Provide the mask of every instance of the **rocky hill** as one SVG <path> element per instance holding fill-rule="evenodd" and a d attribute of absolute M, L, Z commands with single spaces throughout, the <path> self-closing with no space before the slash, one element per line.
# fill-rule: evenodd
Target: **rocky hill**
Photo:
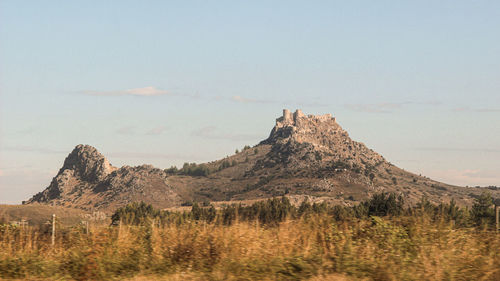
<path fill-rule="evenodd" d="M 299 109 L 294 113 L 284 110 L 268 138 L 254 147 L 246 147 L 240 152 L 226 158 L 202 164 L 187 164 L 181 169 L 160 169 L 147 165 L 135 167 L 114 167 L 93 147 L 79 144 L 68 156 L 59 172 L 46 189 L 31 198 L 26 203 L 53 204 L 84 209 L 109 211 L 133 201 L 145 201 L 161 208 L 177 206 L 187 202 L 248 200 L 287 195 L 297 203 L 307 198 L 312 201 L 326 201 L 336 204 L 351 205 L 368 198 L 374 193 L 384 191 L 403 194 L 411 204 L 425 197 L 435 202 L 454 200 L 463 205 L 470 205 L 474 197 L 481 193 L 483 189 L 451 186 L 403 170 L 386 161 L 382 156 L 359 142 L 353 141 L 331 115 L 304 115 Z M 489 190 L 495 197 L 500 197 L 500 190 Z"/>

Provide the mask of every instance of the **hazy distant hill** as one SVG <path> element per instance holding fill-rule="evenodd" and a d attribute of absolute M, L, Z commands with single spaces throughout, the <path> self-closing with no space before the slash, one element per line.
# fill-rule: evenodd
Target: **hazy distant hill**
<path fill-rule="evenodd" d="M 93 146 L 79 145 L 68 155 L 62 167 L 47 188 L 24 203 L 53 204 L 90 210 L 95 209 L 109 211 L 133 201 L 144 201 L 160 208 L 176 206 L 192 201 L 222 201 L 255 199 L 286 195 L 298 202 L 307 196 L 312 201 L 325 200 L 338 204 L 350 205 L 367 198 L 374 193 L 384 191 L 401 193 L 411 203 L 415 203 L 424 196 L 433 202 L 448 201 L 454 198 L 459 204 L 470 205 L 474 197 L 481 193 L 482 189 L 451 186 L 403 170 L 386 161 L 382 156 L 359 142 L 353 141 L 331 115 L 305 115 L 298 109 L 294 114 L 285 109 L 282 116 L 277 119 L 269 138 L 252 147 L 248 147 L 229 157 L 208 163 L 186 165 L 181 169 L 159 169 L 149 165 L 133 167 L 126 166 L 119 168 L 113 166 Z M 499 197 L 500 190 L 489 190 L 494 196 Z"/>

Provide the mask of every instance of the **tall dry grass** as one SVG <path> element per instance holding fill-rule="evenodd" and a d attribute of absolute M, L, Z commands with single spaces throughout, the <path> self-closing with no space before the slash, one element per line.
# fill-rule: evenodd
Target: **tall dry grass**
<path fill-rule="evenodd" d="M 425 217 L 401 217 L 392 219 L 375 217 L 359 221 L 337 222 L 327 215 L 312 215 L 295 220 L 287 220 L 277 226 L 269 227 L 250 222 L 242 222 L 227 226 L 197 222 L 186 222 L 179 225 L 153 226 L 94 227 L 88 235 L 78 228 L 60 230 L 54 248 L 50 244 L 50 233 L 41 233 L 34 229 L 22 229 L 3 226 L 0 232 L 0 278 L 40 280 L 225 280 L 346 280 L 352 279 L 379 280 L 500 280 L 500 235 L 487 229 L 469 228 L 455 228 L 449 223 L 433 222 Z"/>

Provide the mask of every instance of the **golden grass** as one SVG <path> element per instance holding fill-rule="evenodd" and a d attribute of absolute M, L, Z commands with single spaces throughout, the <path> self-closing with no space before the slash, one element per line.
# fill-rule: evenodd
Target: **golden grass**
<path fill-rule="evenodd" d="M 374 217 L 368 220 L 338 223 L 326 215 L 316 215 L 311 217 L 283 222 L 277 227 L 264 227 L 254 223 L 238 223 L 228 226 L 198 222 L 188 222 L 181 225 L 168 225 L 160 228 L 148 226 L 96 227 L 87 235 L 79 229 L 66 230 L 63 236 L 59 236 L 54 249 L 50 245 L 50 237 L 30 229 L 22 231 L 4 228 L 0 233 L 0 277 L 36 280 L 217 280 L 449 280 L 500 280 L 500 234 L 486 230 L 463 228 L 458 230 L 446 223 L 432 223 L 424 217 L 418 218 L 403 217 L 392 220 Z"/>

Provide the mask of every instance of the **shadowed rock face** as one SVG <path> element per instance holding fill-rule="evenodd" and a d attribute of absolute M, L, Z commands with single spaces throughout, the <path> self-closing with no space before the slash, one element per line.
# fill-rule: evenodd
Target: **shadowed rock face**
<path fill-rule="evenodd" d="M 43 191 L 37 194 L 30 199 L 27 203 L 40 202 L 47 202 L 53 199 L 60 198 L 62 194 L 69 192 L 77 185 L 82 182 L 89 183 L 97 183 L 105 179 L 112 171 L 116 170 L 102 154 L 98 152 L 96 148 L 88 145 L 83 145 L 81 144 L 76 146 L 70 154 L 66 158 L 62 167 L 54 178 L 49 186 Z"/>
<path fill-rule="evenodd" d="M 98 152 L 96 148 L 88 145 L 84 145 L 80 144 L 75 147 L 65 160 L 63 165 L 58 174 L 64 173 L 65 170 L 73 171 L 73 175 L 80 179 L 91 183 L 95 183 L 101 181 L 109 175 L 112 171 L 116 170 L 102 154 Z"/>

